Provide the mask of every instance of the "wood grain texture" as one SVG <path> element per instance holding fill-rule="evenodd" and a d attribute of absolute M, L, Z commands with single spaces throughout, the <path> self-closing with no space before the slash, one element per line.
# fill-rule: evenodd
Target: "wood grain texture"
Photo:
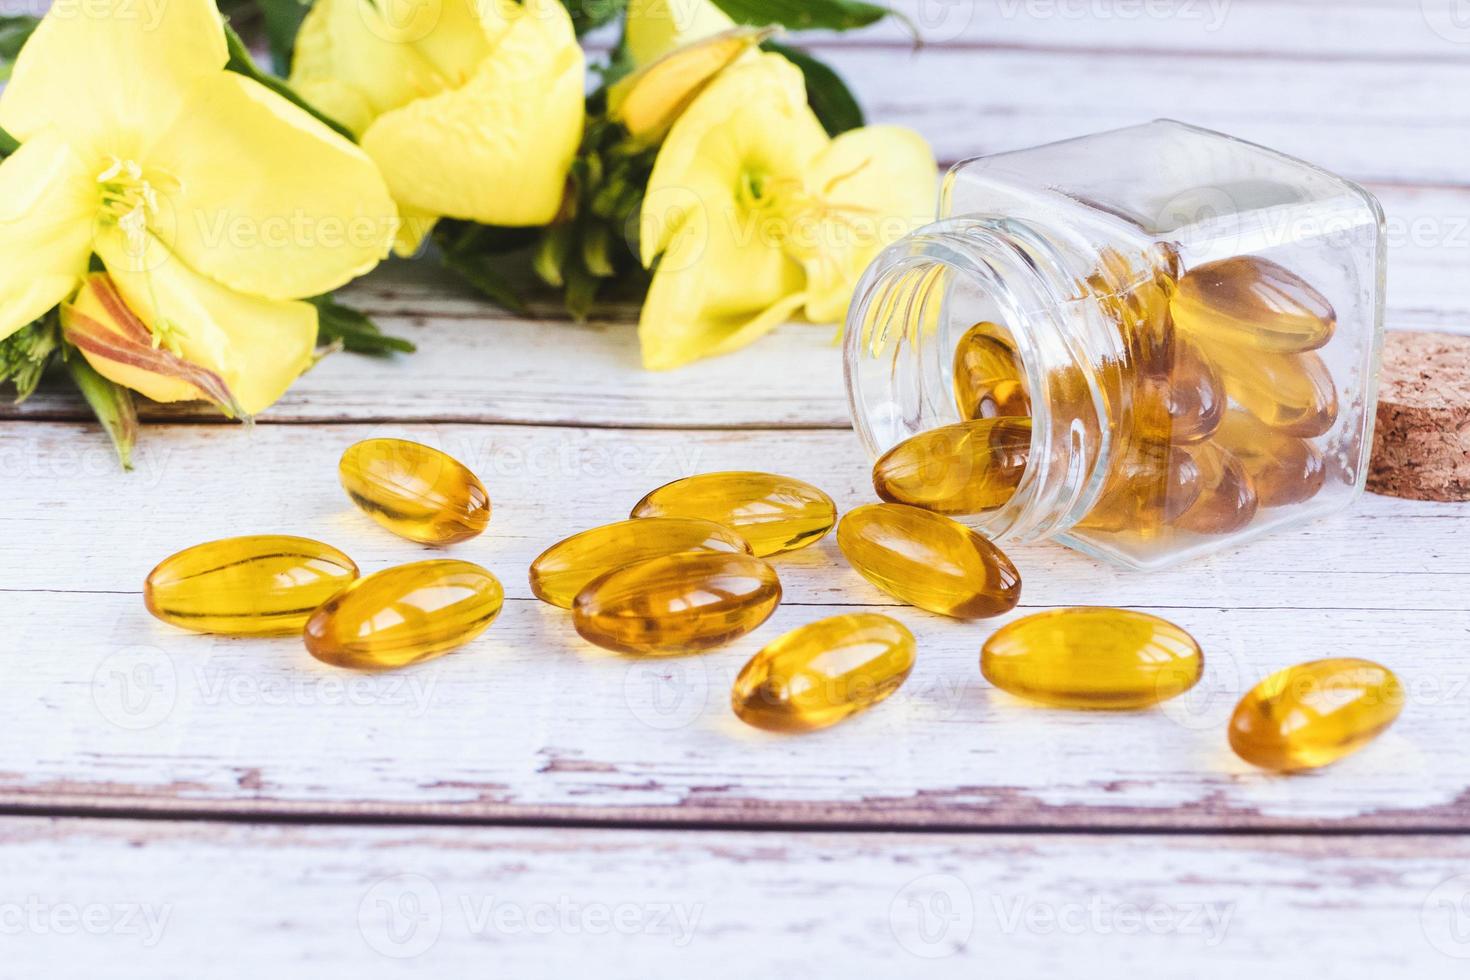
<path fill-rule="evenodd" d="M 1457 543 L 1470 516 L 1465 508 L 1367 497 L 1354 513 L 1162 576 L 1121 573 L 1051 545 L 1017 549 L 1026 610 L 1089 602 L 1150 608 L 1196 633 L 1207 651 L 1207 680 L 1189 696 L 1152 713 L 1080 714 L 1029 708 L 986 687 L 977 674 L 978 646 L 998 622 L 962 624 L 894 607 L 846 566 L 831 540 L 778 562 L 788 601 L 767 626 L 743 641 L 700 658 L 632 660 L 604 654 L 577 638 L 564 613 L 529 600 L 525 569 L 540 550 L 569 533 L 621 517 L 646 489 L 689 472 L 758 467 L 790 472 L 829 489 L 844 509 L 869 498 L 866 463 L 850 433 L 678 432 L 511 426 L 148 427 L 135 474 L 117 474 L 100 439 L 78 426 L 34 423 L 0 429 L 0 465 L 12 490 L 7 534 L 0 542 L 0 618 L 16 625 L 0 646 L 9 668 L 0 703 L 17 737 L 0 742 L 0 802 L 24 808 L 85 807 L 425 817 L 926 826 L 1458 828 L 1470 826 L 1470 757 L 1461 751 L 1470 704 L 1470 617 L 1464 603 L 1470 567 Z M 492 631 L 458 654 L 380 678 L 327 669 L 292 639 L 257 641 L 187 635 L 150 619 L 137 595 L 149 566 L 179 548 L 216 537 L 262 532 L 316 535 L 354 555 L 366 572 L 426 555 L 353 511 L 335 482 L 335 456 L 354 439 L 374 434 L 397 434 L 443 446 L 480 471 L 496 503 L 490 533 L 451 552 L 500 574 L 512 599 Z M 826 615 L 874 604 L 890 610 L 918 633 L 921 665 L 899 698 L 839 728 L 806 738 L 775 738 L 744 729 L 729 715 L 727 690 L 746 658 L 783 631 Z M 1222 729 L 1235 700 L 1263 674 L 1293 662 L 1345 652 L 1374 657 L 1400 672 L 1411 697 L 1400 724 L 1370 750 L 1320 774 L 1286 779 L 1255 773 L 1227 752 Z"/>
<path fill-rule="evenodd" d="M 445 421 L 668 428 L 848 428 L 849 419 L 836 326 L 789 323 L 750 348 L 671 372 L 644 372 L 638 364 L 635 309 L 605 310 L 588 325 L 568 323 L 553 301 L 539 300 L 534 318 L 519 320 L 476 297 L 428 261 L 392 263 L 343 293 L 344 300 L 373 315 L 386 331 L 409 338 L 420 347 L 414 355 L 378 359 L 346 354 L 333 355 L 299 380 L 280 402 L 261 416 L 260 423 Z M 1389 254 L 1388 327 L 1470 333 L 1470 281 L 1462 272 L 1470 261 L 1470 190 L 1376 186 L 1387 215 Z M 0 418 L 87 421 L 91 412 L 60 376 L 21 406 L 0 400 Z M 220 421 L 211 408 L 201 404 L 160 405 L 140 405 L 144 418 Z"/>
<path fill-rule="evenodd" d="M 6 969 L 16 976 L 97 975 L 138 978 L 300 976 L 324 970 L 367 979 L 425 972 L 452 977 L 478 975 L 492 962 L 496 976 L 870 976 L 1003 977 L 1086 976 L 1172 977 L 1229 978 L 1306 976 L 1460 978 L 1470 951 L 1470 915 L 1464 907 L 1470 846 L 1459 838 L 1144 837 L 786 833 L 772 834 L 219 825 L 192 823 L 23 819 L 0 824 Z"/>

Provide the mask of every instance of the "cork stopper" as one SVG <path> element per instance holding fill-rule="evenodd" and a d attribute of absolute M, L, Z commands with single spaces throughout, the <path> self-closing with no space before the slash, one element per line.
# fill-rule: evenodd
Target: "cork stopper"
<path fill-rule="evenodd" d="M 1470 501 L 1470 336 L 1415 332 L 1389 332 L 1385 340 L 1375 436 L 1367 488 L 1373 492 L 1418 500 Z"/>

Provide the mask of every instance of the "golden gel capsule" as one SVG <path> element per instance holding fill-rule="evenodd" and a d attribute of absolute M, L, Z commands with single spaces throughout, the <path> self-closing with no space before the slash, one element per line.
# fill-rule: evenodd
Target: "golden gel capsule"
<path fill-rule="evenodd" d="M 882 701 L 898 690 L 908 677 L 915 663 L 916 643 L 913 634 L 899 622 L 879 614 L 857 613 L 831 617 L 793 630 L 761 650 L 741 671 L 732 690 L 732 705 L 737 716 L 750 725 L 771 731 L 796 732 L 826 728 Z"/>
<path fill-rule="evenodd" d="M 1182 276 L 1170 308 L 1177 327 L 1197 336 L 1234 344 L 1250 350 L 1284 353 L 1301 352 L 1323 347 L 1332 337 L 1336 323 L 1335 311 L 1326 297 L 1293 272 L 1272 261 L 1254 256 L 1240 256 L 1201 265 Z"/>
<path fill-rule="evenodd" d="M 1306 440 L 1279 432 L 1243 410 L 1231 410 L 1226 416 L 1214 439 L 1239 460 L 1255 488 L 1261 507 L 1277 507 L 1312 499 L 1325 484 L 1325 468 L 1322 454 Z"/>
<path fill-rule="evenodd" d="M 954 359 L 953 375 L 957 408 L 962 419 L 970 420 L 1003 416 L 1029 416 L 1031 412 L 1018 356 L 1004 329 L 993 323 L 982 322 L 969 329 L 957 344 Z"/>
<path fill-rule="evenodd" d="M 674 654 L 700 651 L 724 644 L 759 627 L 777 608 L 783 591 L 774 568 L 751 555 L 710 552 L 688 552 L 656 558 L 618 569 L 589 584 L 573 601 L 574 626 L 585 639 L 607 649 L 634 654 Z"/>
<path fill-rule="evenodd" d="M 695 476 L 670 483 L 649 493 L 632 509 L 631 517 L 692 517 L 708 520 L 733 530 L 750 543 L 754 554 L 760 558 L 809 546 L 824 537 L 836 523 L 836 506 L 829 496 L 810 484 L 786 476 L 756 472 L 721 472 Z"/>
<path fill-rule="evenodd" d="M 1155 443 L 1132 446 L 1111 470 L 1097 502 L 1079 525 L 1083 528 L 1117 533 L 1130 531 L 1146 535 L 1179 518 L 1198 502 L 1202 489 L 1200 468 L 1193 455 L 1186 448 Z"/>
<path fill-rule="evenodd" d="M 917 434 L 887 451 L 874 466 L 873 481 L 876 494 L 884 501 L 913 505 L 944 514 L 978 514 L 1004 505 L 1015 492 L 1024 475 L 1031 444 L 1031 419 L 1006 417 L 985 419 L 943 426 Z"/>
<path fill-rule="evenodd" d="M 463 645 L 482 634 L 500 614 L 504 598 L 502 586 L 493 574 L 477 565 L 459 560 L 431 560 L 391 568 L 363 578 L 319 608 L 307 622 L 304 633 L 306 647 L 315 658 L 335 666 L 362 669 L 392 669 L 431 659 Z"/>
<path fill-rule="evenodd" d="M 736 533 L 712 522 L 691 518 L 643 518 L 620 522 L 582 532 L 554 545 L 534 561 L 530 569 L 530 583 L 533 593 L 543 601 L 570 610 L 578 593 L 592 581 L 619 568 L 658 557 L 682 552 L 701 551 L 750 554 L 750 545 Z"/>
<path fill-rule="evenodd" d="M 1253 484 L 1240 461 L 1212 442 L 1189 448 L 1188 452 L 1199 468 L 1200 490 L 1195 502 L 1173 522 L 1175 527 L 1200 534 L 1227 534 L 1244 528 L 1256 515 L 1260 503 Z"/>
<path fill-rule="evenodd" d="M 316 608 L 351 584 L 358 576 L 358 567 L 347 555 L 325 544 L 305 538 L 286 536 L 252 536 L 227 539 L 194 546 L 166 559 L 150 572 L 145 582 L 144 599 L 149 612 L 165 622 L 197 632 L 239 635 L 275 635 L 299 632 Z"/>
<path fill-rule="evenodd" d="M 1396 676 L 1384 666 L 1366 660 L 1351 658 L 1333 658 L 1301 664 L 1272 674 L 1245 695 L 1235 710 L 1229 724 L 1229 743 L 1237 755 L 1254 766 L 1281 771 L 1309 769 L 1327 765 L 1364 747 L 1394 722 L 1403 707 L 1404 693 Z"/>
<path fill-rule="evenodd" d="M 1313 438 L 1326 434 L 1336 422 L 1339 406 L 1337 392 L 1330 372 L 1322 358 L 1314 353 L 1290 354 L 1268 354 L 1243 351 L 1225 353 L 1218 356 L 1226 382 L 1226 389 L 1239 405 L 1267 424 L 1284 433 L 1302 438 Z"/>
<path fill-rule="evenodd" d="M 1209 437 L 1220 423 L 1228 401 L 1224 381 L 1216 367 L 1196 345 L 1181 337 L 1175 337 L 1166 368 L 1160 376 L 1146 376 L 1140 379 L 1138 394 L 1140 405 L 1134 410 L 1139 425 L 1158 431 L 1163 439 L 1177 443 L 1197 443 Z"/>
<path fill-rule="evenodd" d="M 974 531 L 946 517 L 904 504 L 867 504 L 848 513 L 839 525 L 837 537 L 839 546 L 855 570 L 875 586 L 898 599 L 926 611 L 964 619 L 994 616 L 1011 610 L 1020 598 L 1021 580 L 1016 567 L 995 545 Z"/>
<path fill-rule="evenodd" d="M 1203 651 L 1189 633 L 1166 620 L 1140 612 L 1110 608 L 1070 608 L 1031 615 L 1008 624 L 990 637 L 982 647 L 981 672 L 990 683 L 1013 695 L 1057 707 L 1087 709 L 1135 709 L 1157 704 L 1191 689 L 1203 674 Z"/>
<path fill-rule="evenodd" d="M 417 443 L 394 439 L 369 439 L 349 447 L 340 459 L 339 472 L 342 485 L 355 504 L 389 531 L 421 544 L 444 546 L 462 542 L 483 533 L 491 518 L 491 503 L 485 487 L 467 467 L 441 451 Z"/>

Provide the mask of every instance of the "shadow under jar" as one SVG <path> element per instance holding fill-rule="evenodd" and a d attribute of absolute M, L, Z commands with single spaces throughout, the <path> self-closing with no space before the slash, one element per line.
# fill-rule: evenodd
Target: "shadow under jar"
<path fill-rule="evenodd" d="M 844 354 L 852 414 L 858 434 L 876 459 L 875 487 L 885 499 L 943 510 L 1000 543 L 1053 539 L 1138 570 L 1161 568 L 1341 509 L 1361 493 L 1366 475 L 1382 332 L 1385 252 L 1382 212 L 1372 195 L 1349 181 L 1274 151 L 1176 122 L 1159 122 L 960 163 L 945 178 L 938 221 L 889 247 L 865 273 L 849 313 Z M 1030 439 L 1017 460 L 1018 419 L 1029 419 Z M 983 501 L 968 513 L 955 513 L 955 500 Z M 958 492 L 968 482 L 985 492 Z"/>

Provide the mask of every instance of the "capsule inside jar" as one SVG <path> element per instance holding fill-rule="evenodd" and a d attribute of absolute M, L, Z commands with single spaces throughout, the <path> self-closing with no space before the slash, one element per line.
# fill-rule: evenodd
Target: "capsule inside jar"
<path fill-rule="evenodd" d="M 1337 315 L 1329 300 L 1301 277 L 1276 262 L 1257 256 L 1240 256 L 1198 265 L 1180 279 L 1170 308 L 1177 327 L 1195 336 L 1233 345 L 1245 350 L 1281 353 L 1298 353 L 1317 349 L 1327 344 L 1335 331 Z"/>
<path fill-rule="evenodd" d="M 987 320 L 971 327 L 959 341 L 955 349 L 953 372 L 956 404 L 961 420 L 971 420 L 1009 416 L 1029 416 L 1031 411 L 1019 357 L 1004 328 Z"/>

